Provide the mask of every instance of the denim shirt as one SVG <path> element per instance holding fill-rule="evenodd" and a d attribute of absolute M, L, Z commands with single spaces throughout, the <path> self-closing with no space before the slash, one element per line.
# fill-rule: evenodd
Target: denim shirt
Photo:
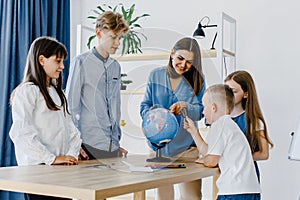
<path fill-rule="evenodd" d="M 85 53 L 76 57 L 71 64 L 69 77 L 67 82 L 66 95 L 68 100 L 69 110 L 71 112 L 72 118 L 77 128 L 81 131 L 83 143 L 85 143 L 95 148 L 106 151 L 114 151 L 118 149 L 120 145 L 121 131 L 119 123 L 121 114 L 120 103 L 120 74 L 121 70 L 118 62 L 110 57 L 105 59 L 93 49 Z"/>
<path fill-rule="evenodd" d="M 166 72 L 166 67 L 161 67 L 156 69 L 155 69 L 150 73 L 144 98 L 140 106 L 140 114 L 142 118 L 143 118 L 153 105 L 159 105 L 164 108 L 169 109 L 171 105 L 179 101 L 183 101 L 187 103 L 188 111 L 188 116 L 195 121 L 201 120 L 203 110 L 202 99 L 205 89 L 205 80 L 202 84 L 202 88 L 199 94 L 195 95 L 193 88 L 189 85 L 188 85 L 184 79 L 182 79 L 174 92 L 172 91 L 169 79 Z M 193 143 L 193 139 L 189 133 L 183 128 L 183 116 L 176 116 L 178 120 L 179 124 L 179 129 L 174 139 L 163 148 L 162 149 L 162 154 L 168 156 L 173 156 L 177 154 L 181 153 L 189 148 Z M 150 146 L 154 149 L 156 148 Z"/>

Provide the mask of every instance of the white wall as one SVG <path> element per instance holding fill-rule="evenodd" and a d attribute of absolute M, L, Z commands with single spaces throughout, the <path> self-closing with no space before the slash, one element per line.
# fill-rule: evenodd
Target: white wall
<path fill-rule="evenodd" d="M 300 114 L 300 92 L 297 88 L 300 84 L 300 68 L 297 61 L 300 55 L 300 44 L 299 7 L 296 0 L 285 1 L 261 0 L 244 1 L 232 0 L 217 1 L 191 0 L 180 1 L 176 0 L 144 0 L 136 1 L 128 0 L 123 3 L 128 6 L 136 2 L 136 14 L 148 13 L 152 16 L 141 21 L 142 27 L 155 27 L 186 35 L 191 35 L 196 27 L 198 22 L 203 16 L 208 15 L 211 19 L 211 23 L 217 23 L 219 14 L 222 10 L 237 20 L 237 69 L 245 69 L 253 75 L 256 84 L 261 106 L 268 124 L 269 134 L 275 145 L 271 152 L 269 160 L 260 162 L 261 174 L 262 178 L 261 182 L 264 200 L 296 199 L 300 193 L 300 162 L 287 160 L 287 152 L 291 137 L 290 132 L 294 130 Z M 76 42 L 74 34 L 76 30 L 76 24 L 83 23 L 92 26 L 90 20 L 85 19 L 100 2 L 96 0 L 72 0 L 72 27 L 71 56 L 75 56 L 75 48 Z M 209 48 L 213 35 L 213 30 L 206 30 L 208 35 L 204 41 L 200 41 L 202 49 Z M 170 36 L 161 34 L 152 39 L 169 45 Z M 120 1 L 113 0 L 105 2 L 115 6 Z M 171 41 L 170 49 L 175 41 Z M 207 61 L 211 64 L 215 61 Z"/>

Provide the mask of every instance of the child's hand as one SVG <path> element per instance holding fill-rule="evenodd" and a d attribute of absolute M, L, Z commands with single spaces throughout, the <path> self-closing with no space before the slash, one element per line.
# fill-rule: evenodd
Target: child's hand
<path fill-rule="evenodd" d="M 78 163 L 78 161 L 75 157 L 67 155 L 68 156 L 56 156 L 56 157 L 53 163 L 51 164 L 54 165 L 58 165 L 62 164 L 67 165 L 77 165 Z"/>
<path fill-rule="evenodd" d="M 187 116 L 186 118 L 185 116 L 184 123 L 184 129 L 185 129 L 192 135 L 197 134 L 198 131 L 192 119 L 191 119 Z"/>
<path fill-rule="evenodd" d="M 203 157 L 201 158 L 197 158 L 199 159 L 195 160 L 195 162 L 200 164 L 204 164 L 204 160 Z"/>
<path fill-rule="evenodd" d="M 85 160 L 88 160 L 89 158 L 88 154 L 81 148 L 78 156 L 78 160 L 83 160 L 81 159 Z"/>
<path fill-rule="evenodd" d="M 127 157 L 128 151 L 125 149 L 121 147 L 119 147 L 119 156 L 122 157 Z"/>

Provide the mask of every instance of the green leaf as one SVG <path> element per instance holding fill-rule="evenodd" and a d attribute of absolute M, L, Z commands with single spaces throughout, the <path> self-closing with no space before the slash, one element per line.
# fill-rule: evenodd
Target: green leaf
<path fill-rule="evenodd" d="M 138 24 L 133 24 L 134 27 L 143 28 Z"/>
<path fill-rule="evenodd" d="M 134 40 L 132 40 L 130 41 L 131 49 L 131 53 L 135 53 L 135 47 Z"/>
<path fill-rule="evenodd" d="M 151 16 L 150 14 L 146 13 L 138 17 L 140 18 L 144 17 Z"/>
<path fill-rule="evenodd" d="M 122 56 L 124 54 L 126 49 L 127 36 L 126 34 L 123 38 L 122 45 Z"/>
<path fill-rule="evenodd" d="M 127 22 L 127 12 L 124 7 L 125 6 L 121 6 L 121 9 L 124 20 Z"/>
<path fill-rule="evenodd" d="M 140 53 L 143 53 L 141 49 L 139 48 L 137 48 Z"/>
<path fill-rule="evenodd" d="M 95 35 L 93 35 L 89 37 L 87 45 L 88 49 L 90 49 L 90 45 L 92 40 L 97 36 Z"/>
<path fill-rule="evenodd" d="M 122 5 L 124 4 L 120 3 L 118 4 L 114 7 L 112 11 L 115 12 L 116 12 L 117 8 Z"/>
<path fill-rule="evenodd" d="M 135 51 L 136 51 L 136 50 L 139 46 L 139 45 L 138 41 L 134 40 L 132 40 Z"/>
<path fill-rule="evenodd" d="M 140 37 L 143 37 L 147 41 L 147 37 L 142 33 L 134 30 L 143 28 L 140 24 L 136 23 L 140 18 L 147 17 L 151 15 L 147 13 L 141 15 L 137 17 L 132 17 L 134 16 L 135 8 L 135 4 L 132 4 L 129 8 L 129 9 L 125 8 L 123 4 L 119 3 L 115 6 L 114 7 L 104 3 L 98 6 L 97 7 L 98 10 L 93 10 L 93 12 L 96 16 L 91 15 L 87 18 L 94 20 L 101 14 L 106 11 L 109 10 L 116 12 L 120 11 L 124 19 L 127 23 L 129 27 L 129 30 L 127 34 L 123 36 L 122 47 L 122 55 L 126 53 L 138 53 L 138 52 L 142 53 L 141 47 L 142 45 L 142 41 Z M 94 35 L 89 37 L 87 45 L 89 49 L 90 47 L 91 42 L 96 36 Z"/>
<path fill-rule="evenodd" d="M 143 15 L 136 17 L 131 21 L 132 25 L 134 23 L 139 19 L 145 17 L 150 16 L 150 14 L 143 14 Z"/>
<path fill-rule="evenodd" d="M 97 6 L 97 7 L 101 12 L 105 12 L 105 11 L 101 6 Z"/>
<path fill-rule="evenodd" d="M 92 10 L 97 16 L 101 14 L 102 12 L 101 13 L 96 10 Z"/>
<path fill-rule="evenodd" d="M 135 34 L 135 39 L 139 44 L 140 48 L 141 47 L 141 43 L 142 43 L 141 39 L 136 35 L 138 34 Z"/>
<path fill-rule="evenodd" d="M 130 24 L 131 24 L 131 20 L 132 16 L 133 13 L 135 8 L 135 4 L 133 4 L 130 8 L 128 14 L 128 18 L 127 19 Z"/>
<path fill-rule="evenodd" d="M 147 39 L 147 37 L 142 33 L 138 33 L 143 36 L 146 41 Z"/>
<path fill-rule="evenodd" d="M 128 38 L 126 43 L 127 45 L 127 49 L 126 49 L 128 54 L 129 52 L 130 54 L 130 40 Z"/>
<path fill-rule="evenodd" d="M 141 41 L 137 35 L 135 34 L 134 36 L 135 40 L 134 38 L 136 48 L 141 48 Z"/>

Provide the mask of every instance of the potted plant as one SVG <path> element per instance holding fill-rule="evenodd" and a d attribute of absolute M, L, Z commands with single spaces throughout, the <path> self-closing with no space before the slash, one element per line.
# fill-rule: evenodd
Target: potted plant
<path fill-rule="evenodd" d="M 124 35 L 122 43 L 122 55 L 125 54 L 142 53 L 141 47 L 142 43 L 142 41 L 140 37 L 141 35 L 146 41 L 147 37 L 142 33 L 137 31 L 136 29 L 142 29 L 141 25 L 136 23 L 139 19 L 145 17 L 150 16 L 150 15 L 146 13 L 136 17 L 132 17 L 135 10 L 135 4 L 134 4 L 128 9 L 125 8 L 121 2 L 114 7 L 112 7 L 106 4 L 102 4 L 102 6 L 97 6 L 97 10 L 93 10 L 93 12 L 98 16 L 88 16 L 89 20 L 90 19 L 96 20 L 99 15 L 104 12 L 108 10 L 115 12 L 118 12 L 122 14 L 124 19 L 127 23 L 129 27 L 129 30 L 126 35 Z M 93 35 L 89 37 L 87 45 L 90 50 L 90 45 L 92 40 L 97 36 Z M 121 12 L 118 11 L 120 8 Z"/>
<path fill-rule="evenodd" d="M 127 74 L 125 73 L 121 73 L 121 90 L 126 90 L 128 84 L 132 83 L 132 80 L 125 80 L 122 78 L 127 76 Z"/>

